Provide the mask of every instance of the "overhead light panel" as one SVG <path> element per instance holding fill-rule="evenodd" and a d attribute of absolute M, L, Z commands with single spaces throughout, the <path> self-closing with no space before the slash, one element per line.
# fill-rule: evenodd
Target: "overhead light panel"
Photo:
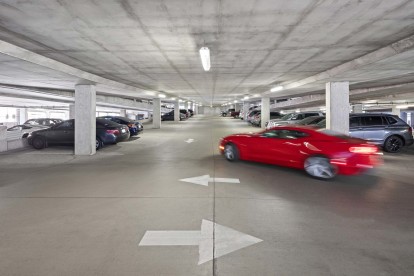
<path fill-rule="evenodd" d="M 210 69 L 210 51 L 208 47 L 201 47 L 199 51 L 202 63 L 202 65 L 205 71 L 209 71 Z"/>
<path fill-rule="evenodd" d="M 166 98 L 166 95 L 164 94 L 158 94 L 159 98 Z"/>
<path fill-rule="evenodd" d="M 249 96 L 246 96 L 242 99 L 247 100 L 249 99 Z"/>
<path fill-rule="evenodd" d="M 283 86 L 277 86 L 275 87 L 274 87 L 270 90 L 271 92 L 275 92 L 283 90 Z"/>

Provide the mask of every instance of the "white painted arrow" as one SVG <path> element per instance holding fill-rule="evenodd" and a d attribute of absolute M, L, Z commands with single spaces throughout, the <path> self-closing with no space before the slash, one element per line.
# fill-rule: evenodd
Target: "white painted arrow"
<path fill-rule="evenodd" d="M 252 236 L 204 219 L 203 218 L 201 226 L 201 231 L 146 231 L 138 246 L 199 246 L 199 265 L 211 260 L 225 255 L 260 242 L 263 241 L 262 240 Z"/>
<path fill-rule="evenodd" d="M 192 143 L 196 140 L 189 138 L 191 139 L 189 139 L 184 142 L 188 143 Z"/>
<path fill-rule="evenodd" d="M 202 176 L 192 177 L 190 178 L 180 179 L 180 181 L 196 184 L 206 186 L 208 186 L 208 183 L 211 182 L 231 183 L 240 183 L 240 180 L 235 178 L 212 178 L 208 175 L 204 175 Z"/>

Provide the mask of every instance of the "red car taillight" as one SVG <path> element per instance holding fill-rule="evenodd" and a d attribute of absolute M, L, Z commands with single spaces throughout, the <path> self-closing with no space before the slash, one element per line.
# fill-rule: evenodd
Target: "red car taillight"
<path fill-rule="evenodd" d="M 110 134 L 119 135 L 120 131 L 119 133 L 119 130 L 115 129 L 116 130 L 106 130 L 106 133 Z"/>
<path fill-rule="evenodd" d="M 353 153 L 366 154 L 373 154 L 378 152 L 378 149 L 376 147 L 364 146 L 357 146 L 355 147 L 351 147 L 350 146 L 349 151 Z"/>

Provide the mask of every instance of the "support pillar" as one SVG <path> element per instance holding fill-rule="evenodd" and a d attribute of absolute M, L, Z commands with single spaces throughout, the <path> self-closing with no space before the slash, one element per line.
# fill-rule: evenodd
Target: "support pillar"
<path fill-rule="evenodd" d="M 361 104 L 355 104 L 354 106 L 353 104 L 352 113 L 363 113 L 363 105 Z"/>
<path fill-rule="evenodd" d="M 75 111 L 76 109 L 75 118 L 75 155 L 92 155 L 96 153 L 96 94 L 95 85 L 75 85 Z"/>
<path fill-rule="evenodd" d="M 125 117 L 127 117 L 126 109 L 121 109 L 120 112 L 120 116 Z"/>
<path fill-rule="evenodd" d="M 17 119 L 18 124 L 22 124 L 28 120 L 28 113 L 26 108 L 21 108 L 19 109 L 18 110 L 18 121 Z"/>
<path fill-rule="evenodd" d="M 349 136 L 349 82 L 327 82 L 326 85 L 326 128 Z"/>
<path fill-rule="evenodd" d="M 407 112 L 400 112 L 401 116 L 400 114 L 400 118 L 404 121 L 407 122 Z"/>
<path fill-rule="evenodd" d="M 270 98 L 268 97 L 263 97 L 261 100 L 261 128 L 265 128 L 266 126 L 266 121 L 267 123 L 270 119 Z"/>
<path fill-rule="evenodd" d="M 395 107 L 397 106 L 393 106 L 392 109 L 392 114 L 395 115 L 399 116 L 400 118 L 401 110 L 402 109 Z"/>
<path fill-rule="evenodd" d="M 248 102 L 244 102 L 243 107 L 243 120 L 246 121 L 249 110 L 249 106 L 250 107 Z"/>
<path fill-rule="evenodd" d="M 160 98 L 154 98 L 153 101 L 153 127 L 154 129 L 158 129 L 161 128 L 161 102 Z"/>
<path fill-rule="evenodd" d="M 69 107 L 69 119 L 75 119 L 75 104 L 70 104 Z"/>
<path fill-rule="evenodd" d="M 174 104 L 174 121 L 180 121 L 180 112 L 179 101 L 176 101 Z"/>
<path fill-rule="evenodd" d="M 2 152 L 7 151 L 8 147 L 7 140 L 7 126 L 0 125 L 0 152 Z"/>

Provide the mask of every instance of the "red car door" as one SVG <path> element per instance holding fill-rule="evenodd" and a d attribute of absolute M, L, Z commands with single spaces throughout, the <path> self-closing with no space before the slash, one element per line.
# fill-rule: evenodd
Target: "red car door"
<path fill-rule="evenodd" d="M 280 165 L 294 167 L 300 167 L 302 162 L 303 156 L 303 143 L 307 136 L 306 133 L 294 130 L 284 129 L 278 129 L 276 130 L 270 130 L 262 133 L 260 146 L 258 146 L 258 154 L 261 157 L 256 161 L 267 163 Z"/>

